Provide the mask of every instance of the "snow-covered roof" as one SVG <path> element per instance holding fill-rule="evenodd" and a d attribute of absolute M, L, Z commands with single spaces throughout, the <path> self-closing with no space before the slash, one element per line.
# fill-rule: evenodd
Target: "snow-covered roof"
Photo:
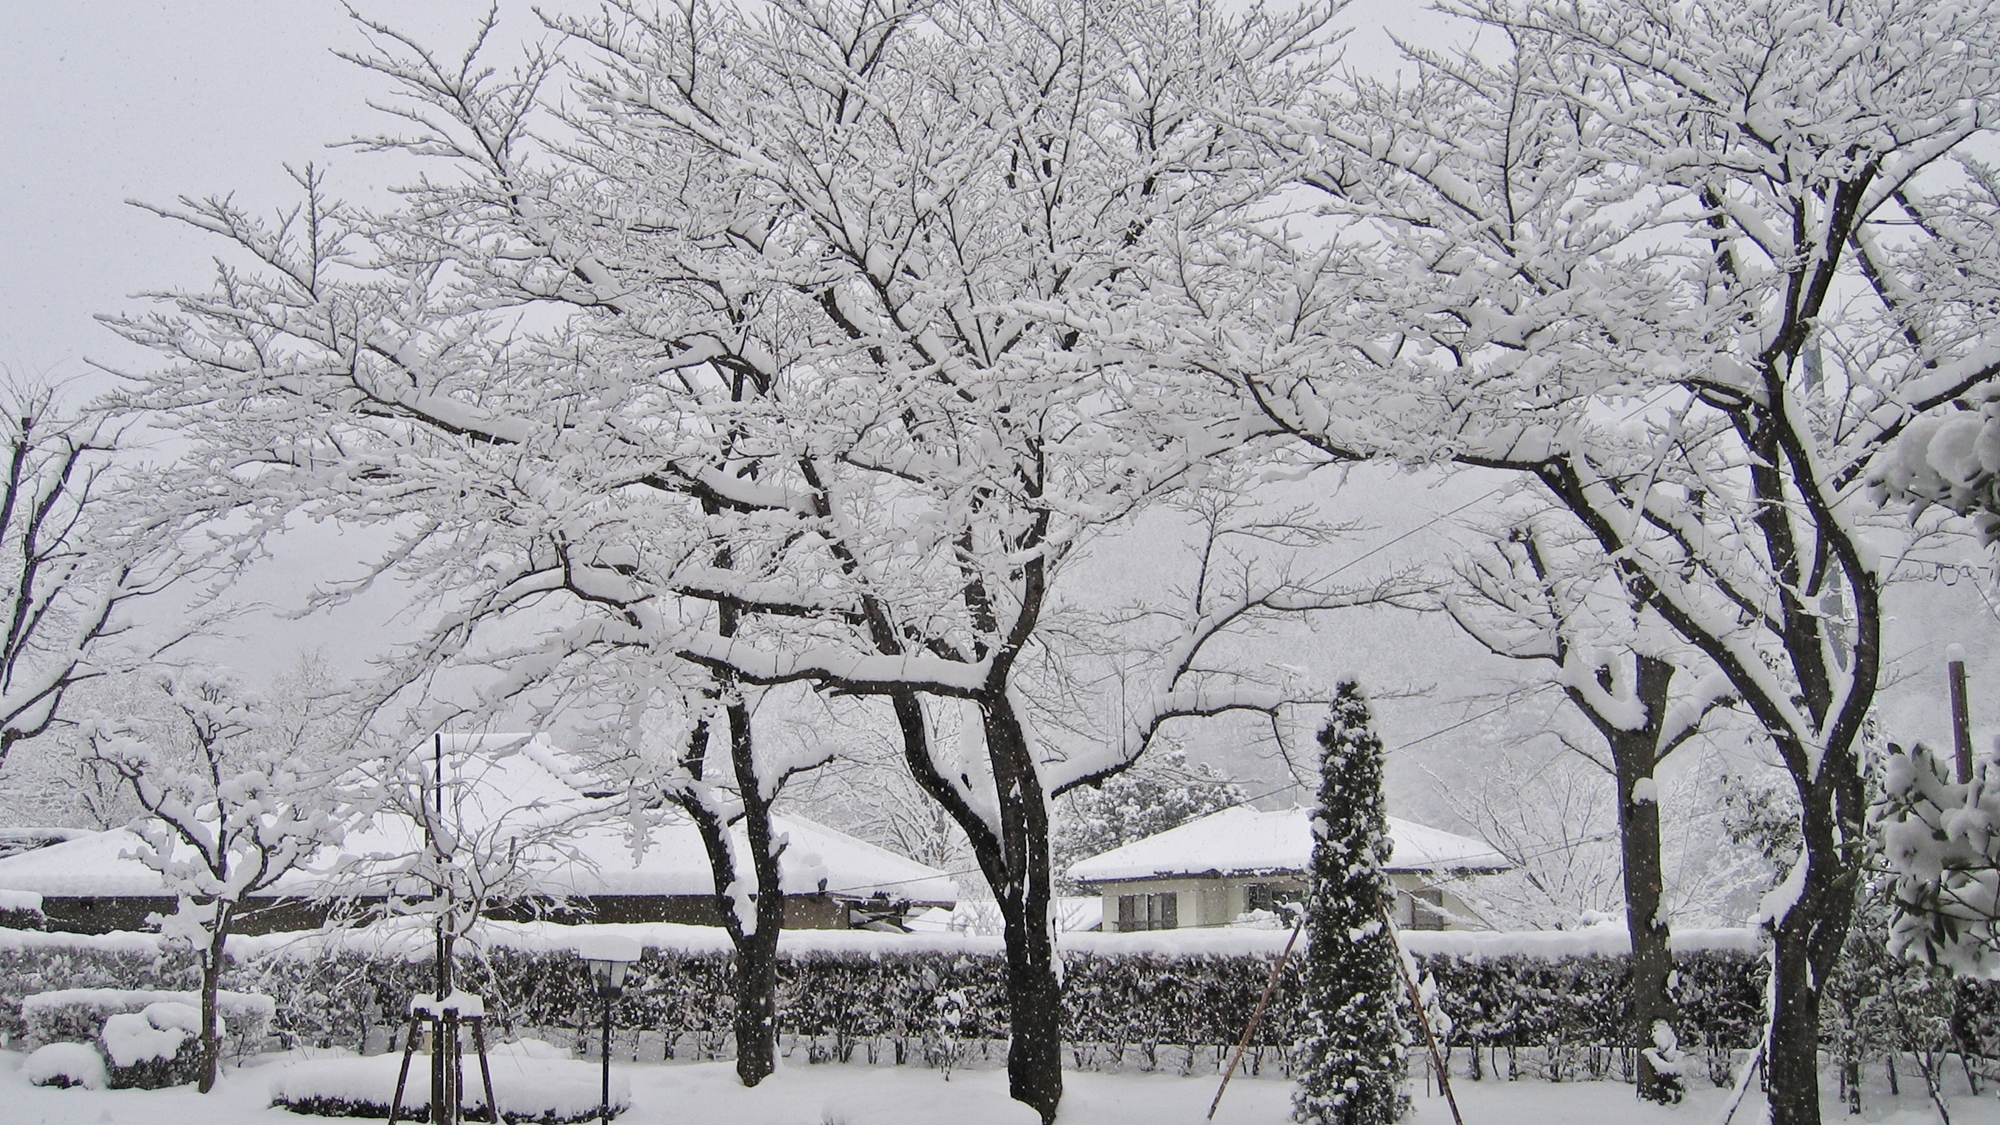
<path fill-rule="evenodd" d="M 515 737 L 498 748 L 474 745 L 459 753 L 447 742 L 447 775 L 455 780 L 448 798 L 447 819 L 462 836 L 523 840 L 522 866 L 537 870 L 536 885 L 545 893 L 562 896 L 712 895 L 712 872 L 695 826 L 678 816 L 651 826 L 638 849 L 639 829 L 623 820 L 602 817 L 608 803 L 584 795 L 590 783 L 575 776 L 552 746 Z M 956 886 L 946 873 L 801 817 L 773 817 L 773 832 L 788 844 L 779 861 L 783 888 L 788 894 L 824 892 L 847 898 L 867 898 L 878 892 L 927 904 L 956 902 Z M 48 897 L 147 897 L 167 894 L 161 876 L 132 855 L 143 843 L 135 832 L 119 828 L 0 859 L 0 890 L 33 891 Z M 340 848 L 323 849 L 307 870 L 290 874 L 272 893 L 296 894 L 311 891 L 323 872 L 344 867 L 342 888 L 352 893 L 381 893 L 366 876 L 372 861 L 390 867 L 422 846 L 418 825 L 402 815 L 383 814 L 349 832 Z M 740 825 L 733 832 L 739 880 L 751 884 L 746 835 Z"/>
<path fill-rule="evenodd" d="M 1314 809 L 1297 808 L 1268 812 L 1237 806 L 1078 862 L 1068 870 L 1072 878 L 1089 883 L 1181 876 L 1301 873 L 1309 869 L 1313 844 L 1311 821 Z M 1484 842 L 1390 816 L 1388 820 L 1393 847 L 1389 872 L 1490 872 L 1506 870 L 1512 865 Z"/>
<path fill-rule="evenodd" d="M 40 893 L 46 897 L 157 897 L 165 894 L 161 876 L 138 859 L 122 855 L 144 846 L 138 834 L 124 828 L 78 836 L 68 841 L 0 858 L 0 889 Z"/>

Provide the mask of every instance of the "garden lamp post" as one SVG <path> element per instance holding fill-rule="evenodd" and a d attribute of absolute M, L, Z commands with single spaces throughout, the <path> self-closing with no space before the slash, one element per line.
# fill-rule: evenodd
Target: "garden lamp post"
<path fill-rule="evenodd" d="M 642 947 L 635 939 L 614 934 L 591 934 L 578 942 L 578 953 L 585 960 L 599 996 L 603 1002 L 601 1057 L 602 1073 L 600 1116 L 603 1125 L 609 1123 L 609 1075 L 611 1012 L 614 1001 L 621 995 L 625 978 L 630 966 L 640 958 Z"/>

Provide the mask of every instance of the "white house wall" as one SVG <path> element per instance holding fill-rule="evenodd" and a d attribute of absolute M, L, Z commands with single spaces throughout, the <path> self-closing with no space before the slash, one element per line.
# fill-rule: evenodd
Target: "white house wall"
<path fill-rule="evenodd" d="M 1302 877 L 1282 875 L 1242 876 L 1117 881 L 1097 884 L 1102 896 L 1104 932 L 1117 931 L 1119 915 L 1118 900 L 1123 895 L 1174 893 L 1178 929 L 1227 927 L 1248 910 L 1248 888 L 1254 884 L 1279 884 L 1303 891 L 1306 885 Z M 1454 888 L 1463 885 L 1460 879 L 1447 886 L 1419 873 L 1391 873 L 1391 883 L 1395 890 L 1395 921 L 1400 928 L 1465 930 L 1481 928 L 1476 921 L 1480 916 Z M 1416 914 L 1413 894 L 1429 889 L 1441 894 L 1442 925 L 1426 925 Z"/>

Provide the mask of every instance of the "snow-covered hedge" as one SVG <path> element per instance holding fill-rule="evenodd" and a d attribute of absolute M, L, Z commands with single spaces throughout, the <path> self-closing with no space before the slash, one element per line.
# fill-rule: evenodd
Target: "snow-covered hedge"
<path fill-rule="evenodd" d="M 34 892 L 0 890 L 0 928 L 27 930 L 41 930 L 46 928 L 47 919 L 42 910 L 42 896 Z"/>
<path fill-rule="evenodd" d="M 132 988 L 175 991 L 195 988 L 200 981 L 192 955 L 185 951 L 164 951 L 156 935 L 129 933 L 90 935 L 0 929 L 0 1047 L 14 1047 L 27 1036 L 20 1001 L 33 994 L 68 988 Z M 98 1025 L 61 1039 L 87 1040 L 95 1037 Z"/>
<path fill-rule="evenodd" d="M 597 1119 L 600 1107 L 601 1073 L 598 1066 L 569 1059 L 566 1054 L 542 1041 L 493 1044 L 488 1054 L 495 1099 L 509 1122 L 560 1125 Z M 336 1058 L 305 1061 L 280 1069 L 273 1083 L 270 1103 L 299 1113 L 338 1117 L 388 1117 L 401 1058 L 397 1053 L 364 1058 Z M 475 1055 L 467 1054 L 461 1105 L 470 1115 L 485 1113 L 485 1092 Z M 424 1120 L 428 1112 L 430 1088 L 420 1074 L 405 1086 L 400 1115 L 406 1120 Z M 629 1078 L 623 1072 L 613 1072 L 610 1092 L 612 1113 L 620 1113 L 631 1105 Z"/>
<path fill-rule="evenodd" d="M 1277 931 L 1192 931 L 1176 933 L 1063 935 L 1069 1063 L 1082 1068 L 1209 1065 L 1237 1041 L 1287 934 Z M 964 1042 L 1004 1040 L 1007 1025 L 1000 943 L 992 938 L 803 930 L 786 934 L 781 947 L 780 1028 L 808 1058 L 919 1064 L 934 1053 L 939 995 L 964 991 L 968 1012 L 951 1037 Z M 1411 950 L 1437 981 L 1455 1046 L 1531 1050 L 1556 1076 L 1602 1068 L 1605 1049 L 1635 1044 L 1627 1025 L 1622 932 L 1596 928 L 1553 935 L 1434 933 L 1405 935 Z M 371 1024 L 399 1025 L 411 998 L 430 984 L 427 934 L 389 930 L 335 935 L 268 935 L 233 944 L 224 986 L 280 998 L 271 1026 L 290 1045 L 358 1047 Z M 613 1015 L 628 1052 L 641 1028 L 652 1050 L 680 1058 L 721 1058 L 731 1053 L 730 960 L 724 935 L 714 929 L 650 924 L 617 928 L 648 947 Z M 532 1034 L 577 1048 L 593 1041 L 600 1010 L 573 946 L 583 928 L 525 925 L 490 926 L 460 963 L 459 986 L 488 998 L 495 1036 Z M 75 935 L 0 931 L 0 1025 L 22 1033 L 15 1005 L 24 994 L 68 986 L 121 984 L 177 991 L 194 983 L 189 960 L 150 935 Z M 1763 963 L 1745 930 L 1677 934 L 1683 1043 L 1726 1066 L 1728 1049 L 1752 1046 L 1760 1022 Z M 1296 977 L 1290 971 L 1253 1044 L 1252 1067 L 1281 1060 L 1295 1023 Z M 2000 1010 L 2000 992 L 1986 998 L 1966 1011 Z"/>
<path fill-rule="evenodd" d="M 199 1012 L 200 996 L 194 991 L 102 988 L 66 988 L 27 995 L 18 1002 L 26 1038 L 39 1043 L 86 1042 L 98 1038 L 110 1019 L 119 1015 L 139 1015 L 158 1005 L 180 1005 Z M 225 1050 L 237 1054 L 255 1052 L 268 1035 L 277 1007 L 272 996 L 225 990 L 218 994 L 218 1007 L 223 1021 Z"/>
<path fill-rule="evenodd" d="M 1083 1067 L 1186 1065 L 1217 1056 L 1241 1037 L 1285 934 L 1210 932 L 1161 941 L 1158 935 L 1066 935 L 1064 1034 L 1072 1065 Z M 953 1035 L 965 1041 L 1005 1039 L 1007 1015 L 998 942 L 947 935 L 913 939 L 873 934 L 788 934 L 780 966 L 780 1029 L 814 1059 L 920 1062 L 933 1036 L 937 996 L 964 991 L 967 1010 Z M 1627 1046 L 1624 958 L 1594 951 L 1607 940 L 1589 932 L 1552 938 L 1456 940 L 1460 935 L 1425 935 L 1418 962 L 1437 977 L 1459 1046 L 1583 1049 Z M 405 1013 L 410 997 L 428 986 L 432 968 L 399 947 L 291 941 L 269 945 L 231 972 L 231 984 L 287 998 L 276 1019 L 293 1040 L 319 1046 L 357 1046 L 371 1013 Z M 657 1034 L 658 1050 L 672 1057 L 719 1058 L 729 1053 L 731 961 L 717 935 L 697 934 L 681 948 L 677 929 L 654 935 L 614 1012 L 615 1026 Z M 489 997 L 491 1017 L 501 1032 L 539 1034 L 581 1047 L 591 1039 L 601 1011 L 581 964 L 560 936 L 519 929 L 460 964 L 459 986 Z M 1754 1044 L 1761 1003 L 1762 960 L 1727 931 L 1681 956 L 1679 992 L 1689 1013 L 1683 1040 L 1721 1049 Z M 1256 1064 L 1289 1044 L 1295 1019 L 1296 975 L 1290 970 L 1252 1045 Z"/>

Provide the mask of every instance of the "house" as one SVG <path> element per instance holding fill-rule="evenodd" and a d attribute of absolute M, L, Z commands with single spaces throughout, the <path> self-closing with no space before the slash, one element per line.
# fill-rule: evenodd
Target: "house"
<path fill-rule="evenodd" d="M 669 811 L 653 815 L 648 826 L 612 816 L 611 804 L 566 769 L 559 752 L 537 740 L 513 739 L 510 748 L 494 749 L 486 736 L 446 748 L 446 819 L 467 849 L 485 849 L 521 872 L 523 885 L 562 921 L 719 923 L 709 859 L 693 824 Z M 773 830 L 787 845 L 780 862 L 788 928 L 893 928 L 907 910 L 954 906 L 957 889 L 948 874 L 801 817 L 774 817 Z M 88 834 L 0 859 L 0 891 L 39 893 L 49 929 L 90 933 L 144 929 L 147 915 L 170 911 L 174 904 L 160 875 L 136 857 L 142 839 L 130 829 Z M 261 933 L 318 927 L 336 909 L 376 906 L 392 892 L 415 898 L 426 892 L 400 872 L 424 844 L 419 826 L 406 816 L 384 812 L 351 829 L 340 847 L 325 849 L 308 865 L 250 901 L 236 932 Z M 519 900 L 489 912 L 498 917 L 526 917 L 534 907 Z M 733 831 L 736 855 L 747 854 L 747 841 L 740 825 Z M 739 858 L 738 879 L 753 882 L 746 860 Z"/>
<path fill-rule="evenodd" d="M 1237 806 L 1078 862 L 1069 869 L 1070 877 L 1102 897 L 1105 929 L 1121 932 L 1230 925 L 1246 913 L 1300 900 L 1306 891 L 1313 847 L 1312 808 L 1295 808 L 1268 812 Z M 1476 928 L 1477 913 L 1457 894 L 1463 877 L 1509 870 L 1512 865 L 1484 842 L 1392 817 L 1389 825 L 1393 848 L 1387 872 L 1395 889 L 1394 920 L 1405 929 Z"/>

